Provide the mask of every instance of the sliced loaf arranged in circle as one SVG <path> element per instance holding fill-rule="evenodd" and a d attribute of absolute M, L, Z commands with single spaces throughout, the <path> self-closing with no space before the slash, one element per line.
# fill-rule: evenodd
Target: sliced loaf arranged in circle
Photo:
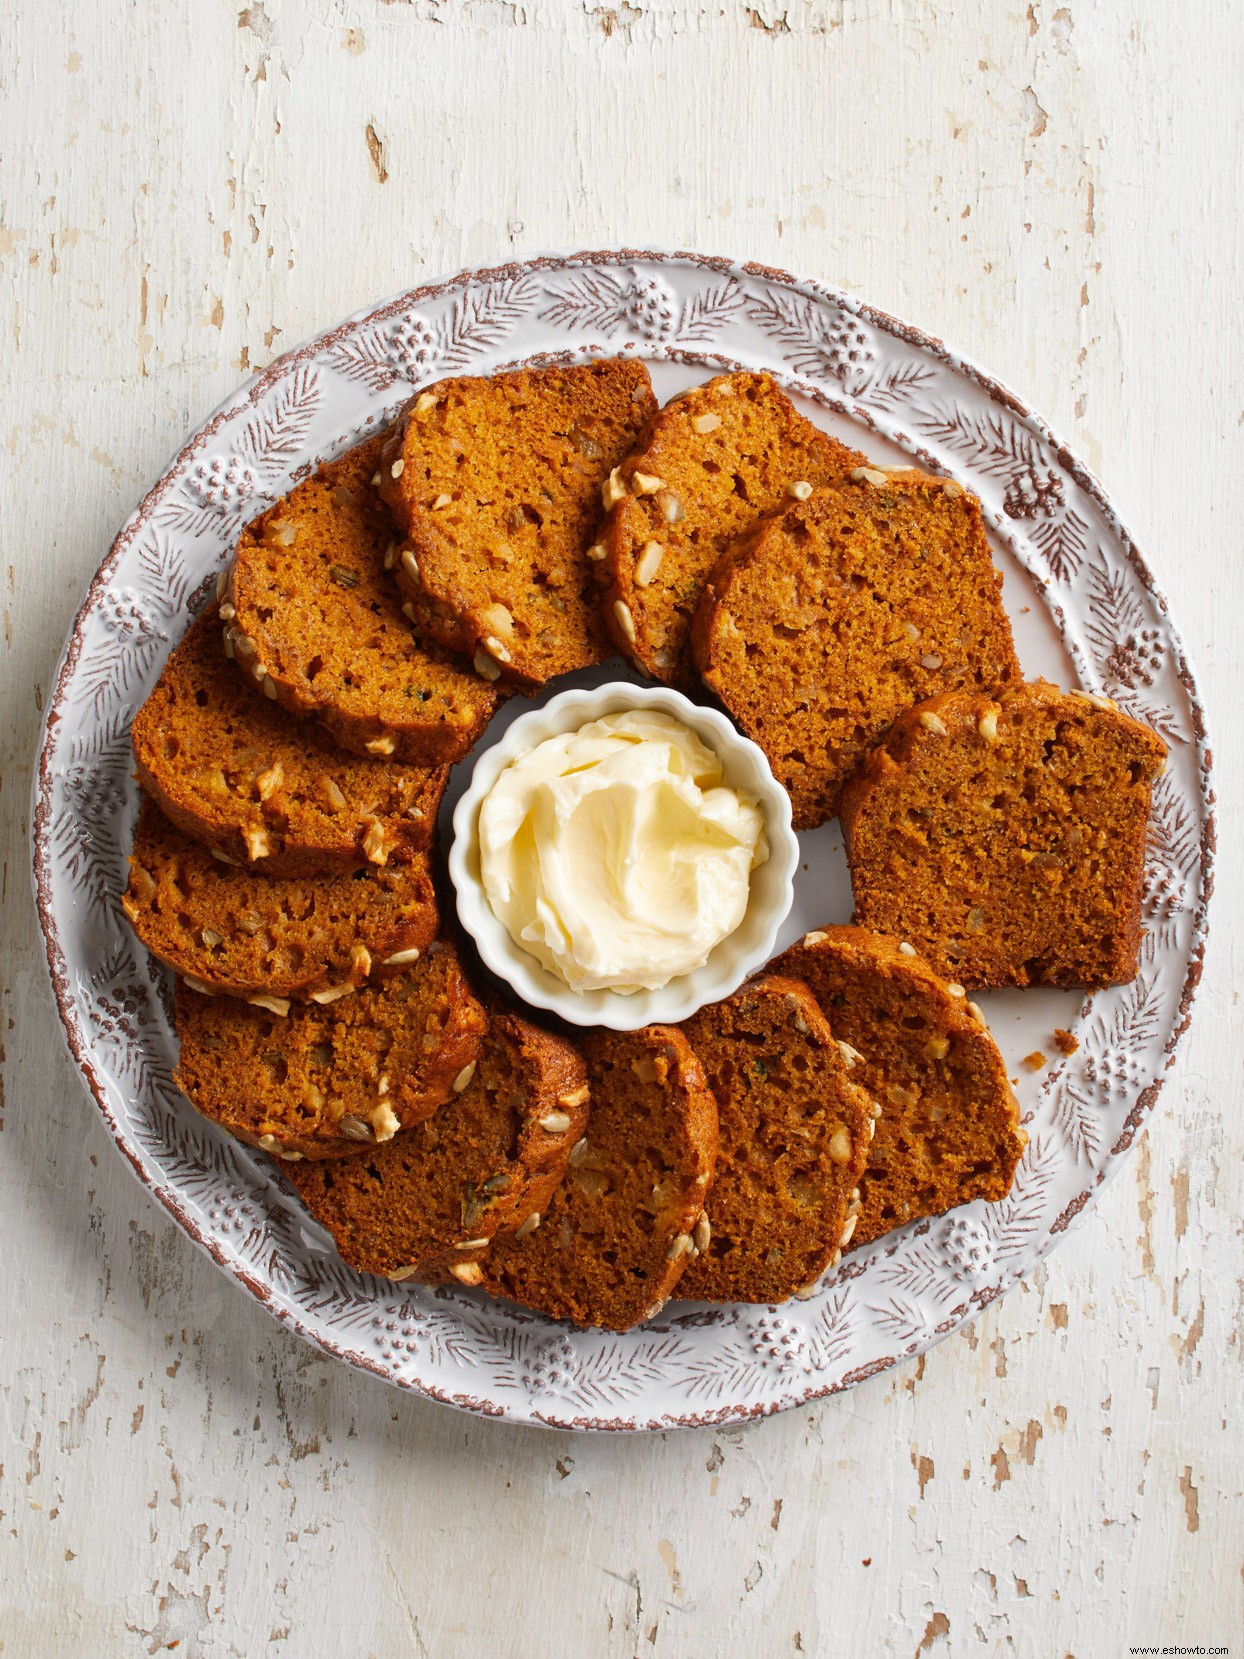
<path fill-rule="evenodd" d="M 636 451 L 606 481 L 603 506 L 609 511 L 593 552 L 599 563 L 605 619 L 617 649 L 651 677 L 688 688 L 696 682 L 688 639 L 692 619 L 711 568 L 735 541 L 753 529 L 758 521 L 818 484 L 825 483 L 864 463 L 864 457 L 826 434 L 799 413 L 769 374 L 742 372 L 717 377 L 678 396 L 663 407 Z"/>
<path fill-rule="evenodd" d="M 591 1106 L 587 1135 L 571 1152 L 569 1169 L 534 1230 L 524 1237 L 496 1243 L 478 1262 L 484 1289 L 554 1318 L 621 1331 L 657 1314 L 693 1257 L 717 1150 L 717 1110 L 700 1064 L 682 1033 L 674 1027 L 650 1026 L 630 1034 L 594 1029 L 583 1039 Z"/>
<path fill-rule="evenodd" d="M 774 971 L 803 980 L 816 998 L 851 1066 L 850 1075 L 881 1108 L 860 1187 L 862 1204 L 851 1246 L 866 1245 L 897 1227 L 977 1199 L 998 1201 L 1007 1195 L 1026 1142 L 1002 1058 L 980 1014 L 957 982 L 947 982 L 907 944 L 855 927 L 830 927 L 810 933 L 773 963 Z"/>
<path fill-rule="evenodd" d="M 1140 907 L 1152 783 L 1164 765 L 1165 745 L 1151 730 L 1102 700 L 1037 681 L 989 696 L 972 693 L 944 694 L 903 715 L 843 792 L 841 815 L 859 924 L 904 938 L 941 971 L 970 987 L 1041 984 L 1092 989 L 1132 980 L 1137 971 L 1142 934 Z"/>
<path fill-rule="evenodd" d="M 442 380 L 418 393 L 382 452 L 381 489 L 405 535 L 394 570 L 412 615 L 424 633 L 470 658 L 482 677 L 536 688 L 561 674 L 602 661 L 610 650 L 599 616 L 592 565 L 586 554 L 598 518 L 602 483 L 632 449 L 656 409 L 646 368 L 633 360 L 615 359 L 591 364 Z"/>
<path fill-rule="evenodd" d="M 303 1162 L 289 1167 L 288 1176 L 313 1217 L 330 1232 L 341 1257 L 355 1269 L 398 1280 L 480 1282 L 478 1260 L 494 1238 L 533 1231 L 588 1121 L 588 1088 L 582 1055 L 573 1045 L 512 1014 L 495 1011 L 472 1074 L 452 1100 L 416 1126 L 358 1158 L 342 1162 Z"/>
<path fill-rule="evenodd" d="M 703 678 L 744 730 L 765 751 L 775 775 L 791 795 L 795 827 L 811 828 L 836 815 L 843 783 L 872 746 L 907 708 L 945 690 L 991 690 L 1021 679 L 1001 594 L 1002 578 L 992 561 L 977 501 L 954 482 L 911 471 L 886 473 L 865 466 L 760 526 L 716 565 L 700 600 L 692 634 L 695 657 Z"/>
<path fill-rule="evenodd" d="M 470 1080 L 488 1024 L 487 1013 L 471 991 L 452 947 L 438 940 L 407 974 L 374 987 L 341 987 L 300 1005 L 263 993 L 244 1001 L 204 994 L 178 981 L 175 1022 L 181 1047 L 174 1080 L 199 1111 L 242 1140 L 287 1160 L 350 1157 L 429 1117 Z"/>
<path fill-rule="evenodd" d="M 448 773 L 444 768 L 432 769 L 346 754 L 312 725 L 299 724 L 237 674 L 222 648 L 220 618 L 215 605 L 192 623 L 133 722 L 132 743 L 139 783 L 175 825 L 225 860 L 273 873 L 303 875 L 398 862 L 428 849 Z"/>
<path fill-rule="evenodd" d="M 497 690 L 458 658 L 415 634 L 385 564 L 392 568 L 398 533 L 375 487 L 385 436 L 380 434 L 319 469 L 242 532 L 223 596 L 220 613 L 230 629 L 235 664 L 287 709 L 301 716 L 314 716 L 341 746 L 358 755 L 391 756 L 428 767 L 452 763 L 468 751 L 502 700 Z"/>
<path fill-rule="evenodd" d="M 314 877 L 278 877 L 224 863 L 169 822 L 150 800 L 144 801 L 136 831 L 123 907 L 136 933 L 153 955 L 206 991 L 243 997 L 258 993 L 302 1000 L 345 984 L 359 985 L 408 971 L 439 933 L 439 916 L 427 855 L 417 854 L 407 863 Z"/>
<path fill-rule="evenodd" d="M 780 1302 L 815 1283 L 851 1241 L 861 1203 L 859 1186 L 874 1128 L 871 1099 L 850 1077 L 832 1030 L 806 984 L 770 974 L 751 983 L 724 1002 L 705 1007 L 680 1027 L 701 1061 L 719 1112 L 719 1147 L 706 1223 L 697 1238 L 699 1252 L 678 1283 L 679 1297 L 712 1302 Z"/>

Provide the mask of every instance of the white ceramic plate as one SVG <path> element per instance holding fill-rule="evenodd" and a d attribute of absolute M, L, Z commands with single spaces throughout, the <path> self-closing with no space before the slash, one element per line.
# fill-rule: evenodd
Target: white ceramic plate
<path fill-rule="evenodd" d="M 34 791 L 34 881 L 53 988 L 73 1057 L 118 1146 L 147 1188 L 217 1263 L 288 1325 L 332 1354 L 411 1390 L 476 1411 L 569 1428 L 655 1428 L 743 1420 L 848 1387 L 933 1344 L 1003 1293 L 1048 1252 L 1127 1153 L 1187 1026 L 1203 953 L 1213 845 L 1208 738 L 1192 672 L 1160 591 L 1098 483 L 1021 400 L 939 343 L 843 294 L 771 270 L 698 256 L 624 252 L 541 258 L 428 285 L 351 319 L 277 361 L 210 417 L 144 498 L 110 550 L 73 625 L 51 698 Z M 128 743 L 129 722 L 230 553 L 240 527 L 316 466 L 388 421 L 419 384 L 439 375 L 625 353 L 648 361 L 659 398 L 728 367 L 769 368 L 812 418 L 887 464 L 909 457 L 958 479 L 982 498 L 1024 669 L 1110 696 L 1163 733 L 1171 754 L 1155 795 L 1145 899 L 1147 934 L 1137 981 L 1090 998 L 1045 990 L 980 997 L 1016 1083 L 1030 1142 L 1010 1197 L 911 1226 L 847 1258 L 813 1298 L 778 1309 L 671 1305 L 655 1323 L 622 1336 L 575 1332 L 464 1291 L 403 1288 L 349 1271 L 291 1197 L 273 1165 L 200 1118 L 171 1084 L 175 1050 L 166 980 L 128 929 L 118 904 L 137 804 Z M 802 837 L 804 860 L 780 948 L 811 926 L 849 918 L 849 888 L 836 825 Z M 1072 1029 L 1080 1048 L 1064 1060 L 1052 1044 L 1055 1026 Z M 1052 1058 L 1036 1075 L 1019 1063 L 1036 1049 Z M 515 699 L 496 719 L 497 730 L 529 705 Z M 462 786 L 454 779 L 442 825 Z"/>

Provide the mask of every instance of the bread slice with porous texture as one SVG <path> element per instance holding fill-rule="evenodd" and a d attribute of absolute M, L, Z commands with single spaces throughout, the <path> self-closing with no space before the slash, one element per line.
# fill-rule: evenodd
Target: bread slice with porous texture
<path fill-rule="evenodd" d="M 342 1258 L 357 1270 L 400 1280 L 479 1282 L 478 1260 L 493 1239 L 533 1231 L 588 1121 L 588 1088 L 582 1055 L 572 1044 L 512 1014 L 495 1011 L 473 1073 L 458 1095 L 427 1119 L 364 1156 L 344 1162 L 302 1162 L 286 1172 L 313 1217 L 330 1232 Z"/>
<path fill-rule="evenodd" d="M 451 945 L 436 941 L 407 974 L 374 987 L 342 986 L 302 1005 L 262 993 L 246 1001 L 204 994 L 178 981 L 175 1022 L 181 1046 L 174 1080 L 199 1111 L 239 1138 L 284 1159 L 349 1157 L 386 1140 L 428 1117 L 469 1082 L 489 1020 L 471 990 Z"/>
<path fill-rule="evenodd" d="M 140 939 L 160 961 L 211 992 L 244 997 L 258 993 L 303 1000 L 339 985 L 374 982 L 408 970 L 438 934 L 440 922 L 427 855 L 416 855 L 409 863 L 312 877 L 272 876 L 224 863 L 169 822 L 152 802 L 145 800 L 136 830 L 128 885 L 121 904 Z"/>
<path fill-rule="evenodd" d="M 428 849 L 448 773 L 444 770 L 347 755 L 312 725 L 299 723 L 240 677 L 222 649 L 219 616 L 215 605 L 192 623 L 133 722 L 132 743 L 139 784 L 175 825 L 224 860 L 283 875 L 310 874 L 398 862 Z"/>
<path fill-rule="evenodd" d="M 702 1246 L 678 1283 L 679 1297 L 714 1302 L 777 1303 L 816 1283 L 850 1241 L 861 1202 L 859 1186 L 874 1128 L 872 1101 L 852 1080 L 830 1027 L 806 984 L 771 974 L 749 984 L 726 1001 L 703 1008 L 680 1027 L 700 1059 L 719 1111 L 719 1147 Z"/>
<path fill-rule="evenodd" d="M 1094 990 L 1135 977 L 1141 942 L 1141 892 L 1152 784 L 1164 765 L 1165 745 L 1155 733 L 1102 699 L 1036 682 L 989 695 L 956 692 L 932 699 L 903 715 L 844 791 L 841 811 L 858 923 L 908 940 L 934 965 L 968 987 L 1043 984 Z"/>
<path fill-rule="evenodd" d="M 610 650 L 599 616 L 590 547 L 604 481 L 633 447 L 656 408 L 646 368 L 633 360 L 616 359 L 582 365 L 441 380 L 422 390 L 408 407 L 383 453 L 380 488 L 406 534 L 394 569 L 417 624 L 426 634 L 472 659 L 480 675 L 536 688 L 561 674 L 602 661 Z"/>
<path fill-rule="evenodd" d="M 703 592 L 693 629 L 694 656 L 706 683 L 768 758 L 775 774 L 791 795 L 795 827 L 811 828 L 836 814 L 843 784 L 861 759 L 902 713 L 943 690 L 998 688 L 1021 677 L 978 502 L 954 482 L 910 471 L 894 473 L 862 468 L 763 524 L 716 565 Z"/>
<path fill-rule="evenodd" d="M 525 1237 L 495 1243 L 479 1262 L 482 1285 L 489 1291 L 557 1319 L 620 1331 L 657 1315 L 692 1258 L 717 1153 L 717 1112 L 700 1063 L 678 1029 L 653 1025 L 629 1034 L 595 1029 L 583 1039 L 591 1104 L 587 1135 L 570 1153 L 570 1168 L 542 1214 L 539 1226 Z"/>
<path fill-rule="evenodd" d="M 907 944 L 857 927 L 829 927 L 811 932 L 772 964 L 774 971 L 804 980 L 814 995 L 851 1064 L 850 1075 L 881 1108 L 860 1187 L 862 1204 L 851 1246 L 865 1245 L 897 1227 L 979 1198 L 996 1202 L 1007 1195 L 1026 1142 L 1004 1063 L 980 1013 L 957 982 L 947 982 Z"/>
<path fill-rule="evenodd" d="M 468 751 L 502 700 L 498 690 L 450 653 L 419 638 L 405 614 L 390 574 L 399 535 L 375 487 L 385 437 L 382 433 L 323 466 L 243 531 L 227 579 L 220 612 L 231 630 L 235 664 L 293 714 L 315 717 L 341 746 L 358 755 L 391 756 L 425 766 L 449 765 Z"/>
<path fill-rule="evenodd" d="M 689 643 L 690 624 L 709 573 L 723 553 L 762 519 L 813 486 L 835 479 L 866 460 L 803 417 L 768 374 L 741 372 L 717 377 L 680 395 L 662 408 L 636 450 L 605 483 L 604 505 L 609 511 L 594 548 L 602 580 L 604 616 L 617 649 L 648 674 L 667 683 L 691 687 L 697 681 Z"/>

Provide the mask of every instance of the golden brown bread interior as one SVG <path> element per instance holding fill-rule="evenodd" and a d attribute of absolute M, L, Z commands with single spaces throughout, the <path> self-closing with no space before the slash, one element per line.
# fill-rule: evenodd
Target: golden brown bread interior
<path fill-rule="evenodd" d="M 427 850 L 448 771 L 348 755 L 312 725 L 298 723 L 236 673 L 222 648 L 220 618 L 215 605 L 192 623 L 133 722 L 132 743 L 139 783 L 175 826 L 229 860 L 270 872 L 292 875 L 385 864 Z"/>
<path fill-rule="evenodd" d="M 857 923 L 906 939 L 943 972 L 969 987 L 1042 984 L 1093 989 L 1134 978 L 1141 944 L 1141 888 L 1152 783 L 1164 763 L 1165 745 L 1150 729 L 1100 701 L 1037 681 L 988 696 L 965 692 L 940 696 L 903 715 L 844 791 L 841 815 L 852 879 Z"/>
<path fill-rule="evenodd" d="M 136 832 L 123 908 L 140 939 L 165 964 L 216 993 L 243 996 L 261 992 L 300 1000 L 344 983 L 363 984 L 406 971 L 437 936 L 440 923 L 427 855 L 417 855 L 408 863 L 314 877 L 273 876 L 223 863 L 168 821 L 150 800 L 144 800 Z"/>
<path fill-rule="evenodd" d="M 818 1001 L 836 1037 L 855 1051 L 850 1075 L 882 1108 L 861 1183 L 862 1208 L 851 1245 L 857 1249 L 899 1226 L 979 1198 L 996 1201 L 1007 1195 L 1026 1142 L 1002 1058 L 982 1019 L 956 983 L 944 980 L 908 946 L 858 927 L 829 927 L 811 932 L 772 964 L 775 971 L 804 980 Z"/>
<path fill-rule="evenodd" d="M 714 1302 L 780 1302 L 816 1282 L 850 1241 L 862 1198 L 858 1189 L 873 1131 L 872 1101 L 850 1078 L 833 1033 L 806 984 L 792 979 L 766 974 L 721 1003 L 705 1007 L 680 1027 L 702 1062 L 719 1114 L 719 1147 L 708 1211 L 712 1231 L 678 1283 L 679 1297 Z"/>
<path fill-rule="evenodd" d="M 630 1034 L 594 1029 L 582 1039 L 592 1100 L 586 1138 L 571 1152 L 569 1170 L 529 1236 L 494 1244 L 480 1262 L 484 1288 L 557 1319 L 622 1331 L 657 1314 L 691 1259 L 716 1156 L 718 1115 L 700 1064 L 680 1030 L 655 1025 Z"/>
<path fill-rule="evenodd" d="M 678 396 L 662 408 L 636 450 L 606 484 L 605 506 L 610 509 L 597 543 L 605 619 L 617 649 L 652 677 L 690 690 L 697 682 L 689 644 L 690 624 L 709 572 L 725 551 L 763 517 L 790 502 L 791 492 L 834 479 L 865 460 L 802 417 L 769 374 L 741 372 L 717 377 Z"/>
<path fill-rule="evenodd" d="M 704 680 L 769 759 L 775 775 L 791 795 L 795 827 L 811 828 L 836 814 L 842 785 L 863 756 L 906 708 L 949 689 L 991 689 L 1020 679 L 997 571 L 983 532 L 979 503 L 956 484 L 915 472 L 889 473 L 859 467 L 850 478 L 817 491 L 769 522 L 723 557 L 711 574 L 695 618 L 692 646 Z"/>
<path fill-rule="evenodd" d="M 384 1145 L 348 1161 L 291 1164 L 286 1173 L 313 1216 L 330 1232 L 341 1256 L 355 1269 L 401 1280 L 479 1282 L 478 1260 L 492 1239 L 522 1230 L 545 1207 L 588 1120 L 588 1089 L 582 1056 L 573 1045 L 510 1013 L 495 1010 L 472 1076 L 441 1109 Z"/>
<path fill-rule="evenodd" d="M 473 660 L 480 674 L 535 688 L 564 673 L 601 661 L 609 654 L 587 552 L 599 512 L 601 484 L 631 449 L 656 408 L 646 368 L 633 360 L 613 359 L 591 364 L 442 380 L 424 389 L 413 399 L 383 454 L 381 487 L 406 536 L 396 563 L 397 580 L 418 624 L 426 634 Z"/>
<path fill-rule="evenodd" d="M 472 993 L 451 945 L 437 941 L 406 975 L 321 1001 L 294 1005 L 272 997 L 247 1001 L 205 995 L 177 982 L 176 1025 L 181 1047 L 174 1079 L 198 1110 L 239 1138 L 287 1160 L 352 1156 L 425 1119 L 452 1097 L 455 1085 L 477 1059 L 488 1021 L 484 1009 Z"/>
<path fill-rule="evenodd" d="M 380 434 L 320 468 L 242 532 L 229 576 L 221 614 L 231 628 L 235 664 L 294 714 L 316 717 L 340 745 L 358 755 L 388 756 L 433 768 L 454 762 L 469 750 L 502 700 L 497 690 L 457 658 L 414 632 L 389 574 L 399 534 L 375 487 L 385 435 Z"/>

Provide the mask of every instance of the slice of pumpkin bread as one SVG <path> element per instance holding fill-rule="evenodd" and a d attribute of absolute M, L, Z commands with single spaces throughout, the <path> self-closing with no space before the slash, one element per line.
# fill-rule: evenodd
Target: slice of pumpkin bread
<path fill-rule="evenodd" d="M 230 627 L 235 664 L 296 715 L 315 716 L 341 746 L 356 754 L 389 756 L 431 767 L 454 762 L 469 750 L 502 699 L 497 690 L 454 656 L 415 635 L 384 563 L 392 565 L 398 533 L 373 484 L 385 439 L 382 433 L 321 468 L 243 531 L 223 594 L 220 614 Z"/>
<path fill-rule="evenodd" d="M 646 368 L 635 361 L 616 359 L 584 365 L 443 380 L 426 388 L 411 402 L 384 450 L 380 487 L 407 536 L 396 561 L 396 577 L 422 631 L 471 659 L 485 680 L 504 678 L 531 687 L 604 659 L 610 651 L 599 617 L 593 570 L 587 551 L 599 511 L 601 485 L 633 447 L 656 408 Z"/>
<path fill-rule="evenodd" d="M 312 725 L 300 724 L 238 676 L 222 649 L 218 612 L 214 606 L 196 620 L 171 655 L 157 683 L 133 721 L 132 742 L 139 784 L 175 825 L 225 859 L 272 873 L 303 875 L 405 860 L 429 847 L 448 771 L 347 755 Z"/>
<path fill-rule="evenodd" d="M 851 477 L 816 493 L 763 525 L 717 564 L 704 591 L 693 627 L 693 648 L 704 679 L 749 736 L 764 749 L 776 776 L 791 795 L 795 827 L 812 828 L 836 814 L 842 785 L 857 763 L 901 713 L 932 695 L 950 689 L 990 689 L 1021 679 L 996 570 L 983 532 L 979 503 L 954 483 L 915 472 L 890 473 L 859 467 Z"/>
<path fill-rule="evenodd" d="M 144 801 L 136 831 L 123 907 L 139 938 L 158 959 L 211 992 L 245 997 L 258 993 L 301 1000 L 344 984 L 360 985 L 406 971 L 439 933 L 438 911 L 427 855 L 416 855 L 410 863 L 314 877 L 277 877 L 223 863 L 170 823 L 148 799 Z"/>
<path fill-rule="evenodd" d="M 654 1025 L 633 1033 L 592 1030 L 583 1041 L 591 1103 L 587 1135 L 570 1153 L 570 1168 L 542 1214 L 540 1225 L 524 1238 L 495 1243 L 479 1262 L 485 1289 L 552 1317 L 622 1331 L 658 1313 L 697 1250 L 696 1229 L 704 1236 L 703 1213 L 717 1148 L 717 1111 L 700 1063 L 679 1029 Z"/>
<path fill-rule="evenodd" d="M 806 981 L 853 1065 L 849 1074 L 882 1109 L 860 1183 L 862 1206 L 851 1245 L 863 1246 L 901 1225 L 979 1198 L 996 1202 L 1007 1195 L 1026 1142 L 1001 1055 L 977 1010 L 957 983 L 944 980 L 907 945 L 857 927 L 830 927 L 810 933 L 773 963 L 774 970 Z"/>
<path fill-rule="evenodd" d="M 843 792 L 841 815 L 859 924 L 905 938 L 936 967 L 969 987 L 1042 984 L 1090 989 L 1131 980 L 1137 971 L 1142 934 L 1140 904 L 1151 787 L 1164 762 L 1165 744 L 1148 728 L 1106 703 L 1038 681 L 989 696 L 959 692 L 932 699 L 903 715 Z"/>
<path fill-rule="evenodd" d="M 329 1231 L 343 1259 L 356 1269 L 399 1280 L 480 1282 L 477 1260 L 493 1238 L 534 1229 L 588 1120 L 588 1090 L 582 1055 L 571 1044 L 511 1014 L 495 1012 L 473 1073 L 456 1097 L 424 1121 L 362 1157 L 343 1162 L 302 1162 L 286 1173 L 313 1217 Z"/>
<path fill-rule="evenodd" d="M 618 650 L 654 678 L 686 687 L 696 683 L 689 645 L 690 624 L 710 569 L 727 549 L 766 515 L 785 505 L 810 487 L 836 478 L 866 460 L 802 417 L 769 374 L 747 372 L 723 375 L 689 390 L 663 407 L 637 449 L 605 483 L 604 504 L 609 511 L 594 548 L 604 586 L 604 616 Z"/>
<path fill-rule="evenodd" d="M 198 1110 L 239 1138 L 287 1160 L 351 1156 L 427 1118 L 469 1080 L 489 1020 L 471 991 L 451 946 L 436 941 L 410 972 L 377 986 L 318 994 L 322 1000 L 295 1005 L 269 995 L 245 1001 L 202 994 L 178 981 L 175 1024 L 182 1045 L 174 1079 Z"/>
<path fill-rule="evenodd" d="M 874 1127 L 871 1099 L 851 1080 L 834 1036 L 812 993 L 800 982 L 771 974 L 755 981 L 724 1002 L 704 1008 L 680 1027 L 700 1059 L 719 1108 L 719 1145 L 704 1245 L 679 1282 L 679 1297 L 714 1302 L 780 1302 L 817 1281 L 850 1241 L 861 1202 L 859 1188 Z"/>

